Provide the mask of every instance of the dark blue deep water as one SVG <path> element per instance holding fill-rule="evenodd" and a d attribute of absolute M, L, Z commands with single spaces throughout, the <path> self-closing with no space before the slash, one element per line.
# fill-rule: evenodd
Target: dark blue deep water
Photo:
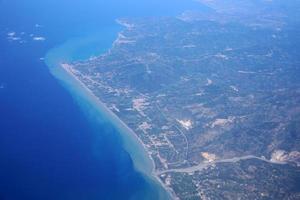
<path fill-rule="evenodd" d="M 108 28 L 114 24 L 114 20 L 119 17 L 133 17 L 167 15 L 175 15 L 188 8 L 194 8 L 196 3 L 177 0 L 112 0 L 106 1 L 100 0 L 0 0 L 0 200 L 76 200 L 129 199 L 138 194 L 151 194 L 149 199 L 155 199 L 155 190 L 140 173 L 134 170 L 132 160 L 123 148 L 122 143 L 117 131 L 108 123 L 94 123 L 90 120 L 70 94 L 49 72 L 48 68 L 40 58 L 44 57 L 48 50 L 72 38 L 99 31 L 104 27 Z M 104 48 L 109 48 L 113 37 L 109 36 L 98 50 L 95 46 L 84 52 L 79 53 L 87 55 Z M 15 31 L 15 40 L 9 39 L 7 34 Z M 45 37 L 46 41 L 34 41 L 32 37 Z"/>

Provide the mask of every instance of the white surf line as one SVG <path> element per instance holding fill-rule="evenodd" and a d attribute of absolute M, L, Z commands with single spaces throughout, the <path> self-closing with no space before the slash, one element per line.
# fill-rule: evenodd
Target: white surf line
<path fill-rule="evenodd" d="M 206 168 L 215 164 L 222 163 L 235 163 L 241 161 L 241 160 L 256 159 L 273 164 L 288 164 L 285 162 L 277 162 L 271 161 L 267 159 L 251 155 L 246 155 L 248 156 L 236 157 L 228 159 L 218 160 L 217 160 L 213 162 L 207 162 L 198 164 L 198 165 L 186 168 L 172 169 L 167 170 L 159 171 L 157 175 L 159 175 L 170 172 L 188 173 L 192 173 L 198 171 L 200 171 Z"/>

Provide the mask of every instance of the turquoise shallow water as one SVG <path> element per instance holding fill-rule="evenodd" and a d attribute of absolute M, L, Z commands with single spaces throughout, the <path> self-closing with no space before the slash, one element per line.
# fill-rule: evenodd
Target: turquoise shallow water
<path fill-rule="evenodd" d="M 107 51 L 111 47 L 114 40 L 116 39 L 118 32 L 122 30 L 122 27 L 115 23 L 110 26 L 103 28 L 91 33 L 82 35 L 77 37 L 71 38 L 59 45 L 50 49 L 47 53 L 45 59 L 46 57 L 46 63 L 50 68 L 57 65 L 61 62 L 69 62 L 81 60 L 85 60 L 95 56 L 98 56 Z"/>
<path fill-rule="evenodd" d="M 45 61 L 52 73 L 72 95 L 87 117 L 94 126 L 110 126 L 116 129 L 122 139 L 123 147 L 130 155 L 136 170 L 140 172 L 149 185 L 146 191 L 141 191 L 134 195 L 131 199 L 169 199 L 170 196 L 152 174 L 154 168 L 152 161 L 134 133 L 112 113 L 92 94 L 88 91 L 75 79 L 60 66 L 61 63 L 87 59 L 105 52 L 117 37 L 117 33 L 121 31 L 121 27 L 116 24 L 115 27 L 104 30 L 92 35 L 79 38 L 74 38 L 69 40 L 63 44 L 52 49 L 48 52 L 45 58 Z"/>
<path fill-rule="evenodd" d="M 41 1 L 31 0 L 16 0 L 12 1 L 0 0 L 0 141 L 0 200 L 69 200 L 144 199 L 158 199 L 160 194 L 165 194 L 156 182 L 142 173 L 150 174 L 151 166 L 147 158 L 134 137 L 126 137 L 128 131 L 123 127 L 95 102 L 93 98 L 83 90 L 66 74 L 58 69 L 56 64 L 61 61 L 81 60 L 104 53 L 111 45 L 121 27 L 115 24 L 115 19 L 122 17 L 139 17 L 165 15 L 176 15 L 188 8 L 195 8 L 195 2 L 176 0 L 143 0 L 130 0 L 126 1 L 116 0 L 107 1 L 97 0 L 45 0 Z M 7 32 L 16 32 L 25 42 L 7 40 Z M 32 40 L 31 35 L 46 37 L 46 41 L 38 42 Z M 47 65 L 39 60 L 48 53 Z"/>

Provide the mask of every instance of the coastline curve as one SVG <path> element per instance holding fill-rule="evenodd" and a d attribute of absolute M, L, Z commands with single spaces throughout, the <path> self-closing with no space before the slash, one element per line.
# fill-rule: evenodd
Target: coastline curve
<path fill-rule="evenodd" d="M 94 109 L 93 111 L 103 119 L 117 129 L 122 140 L 124 148 L 129 154 L 133 162 L 135 169 L 143 175 L 151 185 L 156 185 L 157 187 L 159 199 L 165 200 L 166 199 L 175 199 L 171 192 L 161 181 L 155 173 L 155 165 L 153 160 L 147 151 L 145 146 L 141 140 L 127 125 L 108 108 L 106 106 L 98 97 L 77 78 L 71 72 L 68 67 L 68 63 L 89 58 L 83 58 L 75 54 L 76 50 L 90 42 L 90 40 L 86 38 L 75 38 L 67 41 L 63 44 L 49 50 L 45 57 L 45 62 L 48 67 L 51 74 L 69 91 L 72 96 L 79 104 L 83 102 L 88 104 Z M 101 53 L 105 53 L 109 49 L 102 49 Z"/>

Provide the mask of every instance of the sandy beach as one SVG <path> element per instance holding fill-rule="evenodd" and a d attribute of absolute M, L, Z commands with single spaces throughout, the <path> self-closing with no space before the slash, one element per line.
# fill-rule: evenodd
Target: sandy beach
<path fill-rule="evenodd" d="M 74 58 L 73 52 L 76 49 L 81 47 L 73 44 L 77 42 L 82 46 L 83 41 L 77 39 L 75 41 L 71 40 L 62 45 L 52 49 L 48 53 L 45 57 L 45 62 L 53 76 L 59 80 L 72 95 L 76 99 L 83 100 L 89 103 L 97 114 L 103 118 L 119 131 L 123 142 L 124 148 L 130 155 L 133 161 L 135 169 L 140 172 L 156 185 L 157 185 L 159 192 L 158 192 L 163 198 L 160 199 L 175 199 L 175 196 L 172 192 L 160 179 L 155 171 L 155 163 L 142 140 L 138 137 L 132 129 L 126 124 L 97 97 L 73 72 L 71 63 L 78 60 Z M 117 24 L 121 25 L 126 29 L 132 27 L 122 21 L 116 20 Z M 102 55 L 106 53 L 111 49 L 106 49 L 102 54 Z M 118 36 L 113 43 L 118 40 Z"/>
<path fill-rule="evenodd" d="M 169 188 L 167 188 L 155 172 L 155 164 L 149 153 L 148 153 L 145 145 L 142 141 L 134 132 L 131 128 L 130 128 L 103 103 L 85 84 L 81 82 L 79 78 L 73 73 L 72 69 L 72 65 L 64 62 L 59 62 L 53 69 L 52 65 L 52 74 L 61 81 L 62 81 L 67 88 L 71 90 L 72 95 L 75 95 L 80 98 L 84 98 L 91 103 L 100 115 L 104 116 L 106 120 L 110 123 L 119 131 L 123 141 L 124 148 L 130 155 L 133 161 L 135 169 L 140 172 L 145 176 L 149 178 L 154 184 L 158 185 L 159 193 L 162 199 L 174 199 L 174 195 L 172 193 Z"/>
<path fill-rule="evenodd" d="M 149 155 L 146 149 L 145 145 L 141 140 L 134 132 L 131 128 L 130 128 L 114 113 L 91 91 L 77 76 L 73 73 L 72 69 L 72 65 L 65 63 L 60 63 L 61 68 L 80 85 L 81 89 L 85 90 L 86 95 L 90 97 L 89 99 L 93 101 L 94 104 L 105 116 L 122 134 L 126 134 L 126 137 L 130 137 L 135 140 L 137 140 L 135 146 L 139 148 L 140 149 L 135 149 L 134 148 L 135 152 L 128 152 L 136 154 L 137 150 L 143 157 L 144 161 L 136 159 L 135 165 L 136 169 L 142 172 L 147 174 L 152 173 L 154 174 L 155 165 L 153 159 Z M 127 145 L 126 142 L 125 145 Z M 127 139 L 129 138 L 124 138 Z M 146 167 L 149 166 L 148 168 Z"/>

